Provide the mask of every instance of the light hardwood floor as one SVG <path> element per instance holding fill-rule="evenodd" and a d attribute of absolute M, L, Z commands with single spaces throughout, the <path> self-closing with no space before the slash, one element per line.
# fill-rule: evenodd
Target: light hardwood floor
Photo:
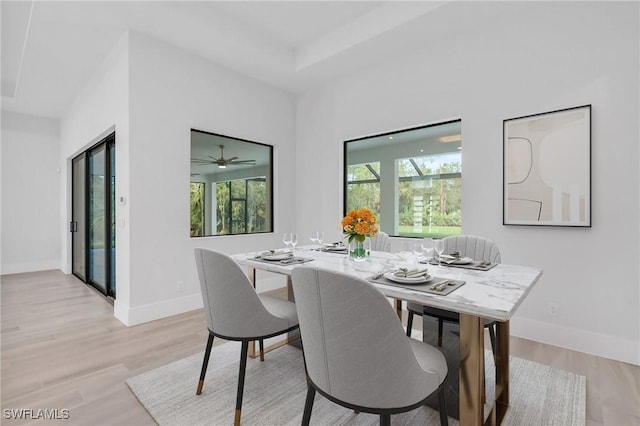
<path fill-rule="evenodd" d="M 199 310 L 132 327 L 126 327 L 113 317 L 113 306 L 101 296 L 72 276 L 56 271 L 1 276 L 1 395 L 2 416 L 0 423 L 4 425 L 20 424 L 131 425 L 154 425 L 153 421 L 124 383 L 127 378 L 204 350 L 207 334 L 203 311 Z M 584 375 L 587 379 L 587 425 L 629 426 L 640 425 L 640 367 L 513 337 L 511 345 L 513 355 Z M 19 421 L 5 419 L 5 409 L 69 409 L 70 419 L 48 421 L 41 420 Z M 198 381 L 194 376 L 194 393 Z"/>

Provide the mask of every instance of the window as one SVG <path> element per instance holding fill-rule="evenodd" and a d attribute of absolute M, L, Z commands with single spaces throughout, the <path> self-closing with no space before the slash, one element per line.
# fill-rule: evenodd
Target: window
<path fill-rule="evenodd" d="M 216 218 L 216 235 L 251 233 L 263 232 L 267 224 L 266 209 L 264 208 L 266 201 L 266 176 L 255 178 L 229 181 L 216 183 Z"/>
<path fill-rule="evenodd" d="M 191 130 L 191 236 L 231 235 L 240 234 L 269 232 L 273 231 L 272 208 L 272 166 L 273 148 L 268 145 L 195 130 Z"/>
<path fill-rule="evenodd" d="M 347 169 L 347 181 L 346 194 L 348 206 L 358 206 L 358 208 L 367 207 L 380 219 L 380 162 L 376 162 L 368 164 L 361 164 L 349 165 Z"/>
<path fill-rule="evenodd" d="M 369 207 L 378 217 L 382 231 L 394 236 L 417 237 L 442 237 L 461 234 L 461 193 L 462 173 L 461 150 L 461 121 L 452 121 L 353 140 L 345 141 L 345 212 L 354 208 Z"/>
<path fill-rule="evenodd" d="M 398 205 L 399 231 L 399 236 L 438 237 L 460 234 L 461 222 L 461 154 L 457 152 L 399 160 L 399 201 Z"/>
<path fill-rule="evenodd" d="M 204 229 L 205 221 L 205 183 L 199 182 L 191 182 L 190 200 L 191 200 L 190 210 L 191 214 L 191 237 L 205 235 Z"/>

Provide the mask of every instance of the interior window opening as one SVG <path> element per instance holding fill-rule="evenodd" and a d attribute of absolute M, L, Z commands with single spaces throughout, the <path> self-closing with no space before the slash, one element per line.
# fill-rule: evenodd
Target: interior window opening
<path fill-rule="evenodd" d="M 344 211 L 366 207 L 371 209 L 378 218 L 381 230 L 393 236 L 412 237 L 443 237 L 461 234 L 462 218 L 461 211 L 462 183 L 461 120 L 456 120 L 352 140 L 345 142 L 345 186 Z"/>

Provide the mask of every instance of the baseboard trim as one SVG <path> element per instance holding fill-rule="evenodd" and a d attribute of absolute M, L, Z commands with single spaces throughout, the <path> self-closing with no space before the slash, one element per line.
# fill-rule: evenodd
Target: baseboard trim
<path fill-rule="evenodd" d="M 56 270 L 61 269 L 59 259 L 57 260 L 53 260 L 33 262 L 29 262 L 9 264 L 2 264 L 1 269 L 1 275 L 5 275 L 21 273 L 35 272 L 49 270 Z"/>
<path fill-rule="evenodd" d="M 591 332 L 569 327 L 560 326 L 556 324 L 539 321 L 527 318 L 515 317 L 510 321 L 510 331 L 512 335 L 526 339 L 606 358 L 636 365 L 640 365 L 640 342 L 598 333 Z"/>
<path fill-rule="evenodd" d="M 129 307 L 116 298 L 114 305 L 114 316 L 125 325 L 132 326 L 198 309 L 203 308 L 202 298 L 200 293 L 196 293 L 178 298 L 140 306 L 136 307 Z M 281 274 L 262 273 L 256 288 L 258 293 L 268 292 L 286 286 L 286 282 Z"/>
<path fill-rule="evenodd" d="M 140 306 L 136 307 L 129 307 L 120 302 L 116 299 L 114 306 L 114 316 L 125 325 L 132 326 L 159 319 L 203 308 L 202 296 L 198 293 L 178 298 Z"/>

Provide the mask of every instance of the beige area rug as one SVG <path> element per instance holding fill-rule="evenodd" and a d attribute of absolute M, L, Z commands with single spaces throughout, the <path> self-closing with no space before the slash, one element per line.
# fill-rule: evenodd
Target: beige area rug
<path fill-rule="evenodd" d="M 228 425 L 233 423 L 240 353 L 240 343 L 230 342 L 213 348 L 203 391 L 199 397 L 195 395 L 203 354 L 198 354 L 145 373 L 127 380 L 128 386 L 159 425 Z M 510 366 L 510 395 L 511 403 L 503 424 L 517 426 L 532 425 L 549 425 L 568 426 L 585 424 L 586 377 L 517 358 L 512 356 Z M 263 363 L 256 359 L 248 359 L 241 421 L 245 425 L 300 425 L 306 394 L 306 385 L 302 354 L 298 348 L 284 346 L 267 354 Z M 365 413 L 358 414 L 335 404 L 316 394 L 311 420 L 311 425 L 378 425 L 378 416 Z M 426 406 L 408 412 L 392 416 L 392 423 L 398 425 L 439 425 L 438 412 Z M 487 368 L 487 377 L 495 377 L 492 363 Z M 493 394 L 493 387 L 488 379 L 488 400 Z M 449 425 L 456 426 L 460 422 L 449 417 Z"/>

